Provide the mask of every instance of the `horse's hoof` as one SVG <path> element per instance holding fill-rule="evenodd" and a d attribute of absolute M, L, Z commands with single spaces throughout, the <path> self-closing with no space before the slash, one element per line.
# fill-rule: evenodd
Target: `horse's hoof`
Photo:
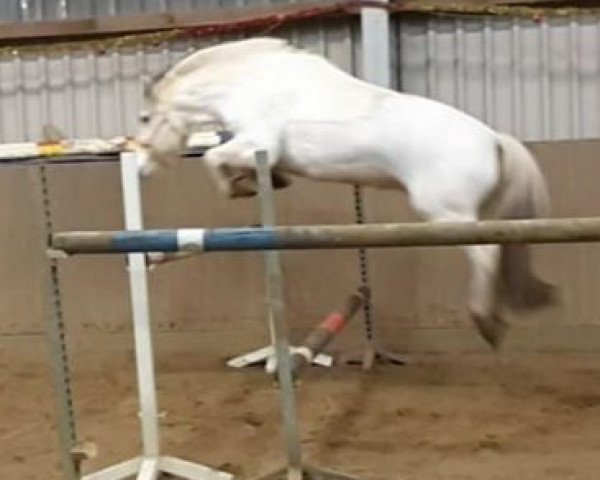
<path fill-rule="evenodd" d="M 287 188 L 291 183 L 291 179 L 284 175 L 275 171 L 271 171 L 271 178 L 273 189 L 278 190 Z"/>
<path fill-rule="evenodd" d="M 233 199 L 238 198 L 247 198 L 256 196 L 257 192 L 257 185 L 255 179 L 247 174 L 243 175 L 239 175 L 230 179 L 230 184 L 229 197 Z"/>
<path fill-rule="evenodd" d="M 472 314 L 473 320 L 481 336 L 494 350 L 498 350 L 505 336 L 508 326 L 508 325 L 502 318 L 495 315 L 483 316 L 473 313 Z"/>
<path fill-rule="evenodd" d="M 533 276 L 527 284 L 517 292 L 514 292 L 509 298 L 510 307 L 515 310 L 532 310 L 556 304 L 558 300 L 558 290 L 556 286 L 545 282 Z"/>
<path fill-rule="evenodd" d="M 233 190 L 229 192 L 229 197 L 230 199 L 251 198 L 256 196 L 257 192 L 253 191 L 243 190 L 237 190 L 233 191 Z"/>

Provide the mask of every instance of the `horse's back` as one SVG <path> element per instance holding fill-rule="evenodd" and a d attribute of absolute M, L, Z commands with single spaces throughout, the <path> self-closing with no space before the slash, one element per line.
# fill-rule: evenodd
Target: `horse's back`
<path fill-rule="evenodd" d="M 279 153 L 298 169 L 316 176 L 358 178 L 368 170 L 366 166 L 371 165 L 376 180 L 389 176 L 403 182 L 415 177 L 451 180 L 455 178 L 471 178 L 485 170 L 489 173 L 495 172 L 494 134 L 488 127 L 462 111 L 433 100 L 387 90 L 353 77 L 320 56 L 294 49 L 257 49 L 240 58 L 233 57 L 210 63 L 186 77 L 184 84 L 197 91 L 196 104 L 214 102 L 226 124 L 233 125 L 237 133 L 244 132 L 261 144 L 281 149 Z"/>

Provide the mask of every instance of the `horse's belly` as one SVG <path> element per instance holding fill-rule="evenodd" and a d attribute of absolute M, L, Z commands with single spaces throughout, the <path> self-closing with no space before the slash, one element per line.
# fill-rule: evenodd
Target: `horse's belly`
<path fill-rule="evenodd" d="M 286 129 L 283 156 L 281 167 L 291 173 L 317 180 L 369 185 L 385 188 L 400 188 L 400 182 L 391 173 L 392 169 L 387 158 L 378 147 L 378 141 L 372 135 L 369 127 L 363 122 L 358 120 L 347 122 L 332 122 L 310 121 L 295 122 Z"/>
<path fill-rule="evenodd" d="M 286 166 L 285 170 L 293 174 L 306 177 L 313 180 L 366 185 L 388 189 L 397 189 L 402 187 L 398 180 L 391 176 L 367 164 L 337 165 L 313 165 L 307 166 Z"/>

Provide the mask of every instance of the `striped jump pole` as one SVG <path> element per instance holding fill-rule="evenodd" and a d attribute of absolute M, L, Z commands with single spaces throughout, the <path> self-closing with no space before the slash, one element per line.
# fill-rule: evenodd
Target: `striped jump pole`
<path fill-rule="evenodd" d="M 327 347 L 331 342 L 345 327 L 360 309 L 364 302 L 368 301 L 370 294 L 368 287 L 363 286 L 358 288 L 358 292 L 350 295 L 345 301 L 342 307 L 332 312 L 323 319 L 306 337 L 299 348 L 296 348 L 291 357 L 291 370 L 294 378 L 298 378 L 303 368 L 312 363 L 313 359 Z"/>
<path fill-rule="evenodd" d="M 257 227 L 203 229 L 199 228 L 169 229 L 129 231 L 75 231 L 52 234 L 51 248 L 66 254 L 130 253 L 135 252 L 195 252 L 328 249 L 341 249 L 362 247 L 443 246 L 478 244 L 531 243 L 572 243 L 600 241 L 600 217 L 584 218 L 513 220 L 497 220 L 469 222 L 402 223 L 388 224 L 296 226 L 263 228 Z"/>

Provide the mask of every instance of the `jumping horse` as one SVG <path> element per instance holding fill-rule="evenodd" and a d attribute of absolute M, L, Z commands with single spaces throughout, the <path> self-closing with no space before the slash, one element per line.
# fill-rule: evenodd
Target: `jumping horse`
<path fill-rule="evenodd" d="M 545 181 L 535 160 L 523 144 L 511 136 L 497 132 L 464 112 L 434 100 L 385 89 L 360 80 L 339 69 L 322 57 L 294 47 L 282 39 L 255 38 L 225 43 L 200 50 L 185 58 L 146 85 L 144 94 L 145 112 L 141 117 L 137 141 L 145 153 L 144 175 L 161 166 L 175 165 L 191 134 L 204 131 L 229 131 L 233 138 L 206 151 L 203 161 L 220 191 L 231 198 L 255 195 L 257 190 L 254 154 L 257 150 L 266 150 L 275 188 L 283 188 L 291 184 L 290 176 L 400 190 L 406 193 L 412 207 L 426 222 L 474 222 L 481 218 L 523 219 L 547 216 L 549 209 L 549 197 Z M 494 348 L 499 347 L 507 326 L 500 311 L 503 304 L 520 311 L 552 304 L 555 288 L 536 277 L 532 271 L 528 244 L 508 244 L 504 245 L 473 245 L 463 247 L 471 266 L 468 304 L 471 316 L 482 337 Z"/>

